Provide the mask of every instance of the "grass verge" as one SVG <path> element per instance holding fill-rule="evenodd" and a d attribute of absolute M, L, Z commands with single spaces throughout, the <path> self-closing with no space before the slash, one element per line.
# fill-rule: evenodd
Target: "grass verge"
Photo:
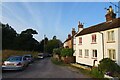
<path fill-rule="evenodd" d="M 51 60 L 53 64 L 63 66 L 68 66 L 70 64 L 66 64 L 61 61 L 59 61 L 56 59 L 52 57 L 51 56 Z"/>
<path fill-rule="evenodd" d="M 14 55 L 21 56 L 27 54 L 31 54 L 34 58 L 38 58 L 37 57 L 38 52 L 25 51 L 21 51 L 13 50 L 3 50 L 2 53 L 2 61 L 6 60 L 9 56 L 16 56 Z"/>

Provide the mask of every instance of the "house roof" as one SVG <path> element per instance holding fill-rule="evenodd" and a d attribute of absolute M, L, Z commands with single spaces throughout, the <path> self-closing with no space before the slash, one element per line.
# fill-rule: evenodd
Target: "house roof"
<path fill-rule="evenodd" d="M 67 38 L 64 42 L 64 43 L 72 39 L 72 36 L 71 38 Z"/>
<path fill-rule="evenodd" d="M 120 18 L 117 18 L 112 21 L 110 22 L 104 22 L 90 27 L 84 29 L 76 35 L 76 37 L 79 36 L 92 33 L 97 32 L 103 31 L 111 29 L 120 27 Z"/>

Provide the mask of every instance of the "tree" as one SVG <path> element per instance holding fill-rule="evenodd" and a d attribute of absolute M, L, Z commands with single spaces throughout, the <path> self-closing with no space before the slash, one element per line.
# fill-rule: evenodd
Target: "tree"
<path fill-rule="evenodd" d="M 26 34 L 30 35 L 35 34 L 39 34 L 36 32 L 37 31 L 32 29 L 28 29 L 26 30 L 21 32 L 21 34 Z"/>
<path fill-rule="evenodd" d="M 15 41 L 14 41 L 17 35 L 16 31 L 10 26 L 7 24 L 1 24 L 2 28 L 2 49 L 14 49 L 15 47 Z"/>
<path fill-rule="evenodd" d="M 38 34 L 35 30 L 29 29 L 26 30 L 21 32 L 22 33 L 18 35 L 20 36 L 17 36 L 16 42 L 17 46 L 16 44 L 17 48 L 17 49 L 22 50 L 30 50 L 28 51 L 38 50 L 37 47 L 39 43 L 38 41 L 33 38 L 33 34 Z"/>
<path fill-rule="evenodd" d="M 46 36 L 45 39 L 41 40 L 39 43 L 38 47 L 38 51 L 43 52 L 44 52 L 44 48 L 46 44 L 47 46 L 48 40 L 48 38 Z"/>
<path fill-rule="evenodd" d="M 46 48 L 46 52 L 50 53 L 51 54 L 52 53 L 54 48 L 60 48 L 62 46 L 62 42 L 58 39 L 51 39 L 53 40 L 49 40 L 45 48 Z"/>

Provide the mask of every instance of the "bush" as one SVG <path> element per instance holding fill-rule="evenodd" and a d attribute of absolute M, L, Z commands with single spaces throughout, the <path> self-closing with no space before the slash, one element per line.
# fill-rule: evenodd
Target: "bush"
<path fill-rule="evenodd" d="M 58 65 L 63 65 L 63 62 L 60 61 L 54 58 L 51 58 L 52 63 Z"/>
<path fill-rule="evenodd" d="M 116 72 L 120 72 L 120 68 L 117 64 L 117 62 L 116 64 L 114 60 L 113 62 L 110 58 L 105 58 L 101 60 L 99 65 L 98 66 L 99 70 L 103 72 L 103 73 L 108 72 L 112 72 L 112 73 Z"/>
<path fill-rule="evenodd" d="M 91 71 L 91 74 L 96 78 L 103 78 L 104 76 L 102 72 L 98 70 L 98 68 L 97 67 L 93 67 Z"/>
<path fill-rule="evenodd" d="M 56 54 L 60 55 L 61 53 L 62 48 L 55 48 L 54 50 L 53 48 L 53 53 Z"/>
<path fill-rule="evenodd" d="M 61 50 L 61 56 L 65 57 L 66 56 L 73 56 L 74 51 L 72 50 L 74 49 L 65 48 Z"/>

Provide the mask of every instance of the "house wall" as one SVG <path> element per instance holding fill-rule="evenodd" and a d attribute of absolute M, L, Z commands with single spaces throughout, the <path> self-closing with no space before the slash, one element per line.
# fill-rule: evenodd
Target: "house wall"
<path fill-rule="evenodd" d="M 120 65 L 120 28 L 114 28 L 116 29 L 112 29 L 104 31 L 93 33 L 80 36 L 76 37 L 76 44 L 75 46 L 76 52 L 75 56 L 76 54 L 76 62 L 79 63 L 88 65 L 93 66 L 93 61 L 94 63 L 95 58 L 92 57 L 92 50 L 95 49 L 97 50 L 97 56 L 96 60 L 97 60 L 95 64 L 96 66 L 98 65 L 100 60 L 103 59 L 103 45 L 104 45 L 104 58 L 108 58 L 109 57 L 108 50 L 109 49 L 115 49 L 116 53 L 116 63 Z M 107 34 L 108 36 L 107 32 L 112 30 L 113 30 L 114 30 L 115 36 L 115 42 L 111 43 L 108 43 Z M 92 39 L 91 35 L 94 34 L 96 34 L 97 41 L 96 44 L 92 44 Z M 89 51 L 89 57 L 87 58 L 85 58 L 85 49 L 88 49 Z M 79 50 L 82 49 L 82 56 L 83 57 L 79 56 Z M 79 44 L 79 38 L 82 37 L 82 44 Z M 104 44 L 103 44 L 102 43 L 102 34 L 100 33 L 103 33 Z"/>
<path fill-rule="evenodd" d="M 73 56 L 76 56 L 76 37 L 74 37 L 73 40 L 73 48 L 74 52 Z"/>
<path fill-rule="evenodd" d="M 63 46 L 65 48 L 67 46 L 67 42 L 65 42 Z"/>
<path fill-rule="evenodd" d="M 118 63 L 120 66 L 120 26 L 118 29 Z"/>
<path fill-rule="evenodd" d="M 67 40 L 67 44 L 69 48 L 72 48 L 72 43 L 70 39 L 68 42 Z"/>
<path fill-rule="evenodd" d="M 119 48 L 120 42 L 119 44 L 120 40 L 119 35 L 120 33 L 118 29 L 119 28 L 114 28 L 116 29 L 112 29 L 104 31 L 104 42 L 105 46 L 104 44 L 105 48 L 104 51 L 105 49 L 104 53 L 105 51 L 105 58 L 109 57 L 108 50 L 109 49 L 115 49 L 116 53 L 116 60 L 115 61 L 120 65 L 119 57 L 120 58 L 119 50 L 120 52 Z M 112 30 L 113 30 L 114 30 L 115 35 L 114 33 L 115 37 L 115 42 L 109 43 L 107 37 L 107 32 Z"/>
<path fill-rule="evenodd" d="M 102 36 L 99 32 L 95 32 L 97 33 L 88 34 L 81 36 L 76 37 L 76 62 L 79 63 L 88 65 L 93 66 L 93 61 L 94 63 L 95 58 L 92 57 L 92 50 L 95 49 L 97 50 L 97 56 L 96 60 L 97 60 L 95 63 L 96 67 L 99 62 L 103 57 L 103 55 L 102 50 L 103 52 L 102 47 Z M 96 44 L 92 44 L 92 37 L 91 36 L 92 34 L 96 34 L 97 38 L 97 40 Z M 89 57 L 87 58 L 85 58 L 85 49 L 88 49 L 89 51 Z M 82 57 L 79 56 L 79 49 L 82 49 Z M 82 37 L 82 44 L 79 44 L 79 37 Z"/>

